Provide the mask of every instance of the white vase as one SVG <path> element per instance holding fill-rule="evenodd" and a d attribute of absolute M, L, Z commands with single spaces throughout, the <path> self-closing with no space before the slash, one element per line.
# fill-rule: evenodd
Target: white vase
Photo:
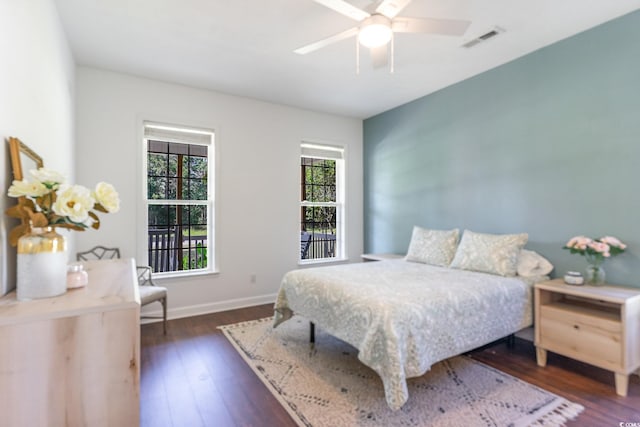
<path fill-rule="evenodd" d="M 40 228 L 34 228 L 29 233 L 19 238 L 17 248 L 17 299 L 21 301 L 57 296 L 66 293 L 67 260 L 66 241 L 64 237 L 56 233 L 52 227 Z"/>

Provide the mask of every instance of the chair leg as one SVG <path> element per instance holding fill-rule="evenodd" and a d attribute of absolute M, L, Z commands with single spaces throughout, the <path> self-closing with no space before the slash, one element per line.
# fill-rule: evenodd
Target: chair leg
<path fill-rule="evenodd" d="M 163 325 L 164 335 L 168 334 L 167 333 L 167 299 L 166 297 L 161 300 L 163 308 Z"/>

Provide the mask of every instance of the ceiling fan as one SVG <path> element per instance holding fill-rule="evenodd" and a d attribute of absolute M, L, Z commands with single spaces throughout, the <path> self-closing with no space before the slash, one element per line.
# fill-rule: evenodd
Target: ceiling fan
<path fill-rule="evenodd" d="M 391 43 L 391 72 L 393 72 L 393 33 L 422 33 L 455 36 L 463 35 L 470 24 L 470 21 L 462 20 L 426 18 L 418 18 L 398 17 L 397 14 L 409 4 L 412 0 L 378 0 L 366 11 L 356 7 L 343 0 L 312 0 L 357 21 L 358 25 L 334 35 L 296 49 L 294 52 L 302 55 L 307 54 L 334 43 L 357 35 L 357 68 L 359 72 L 359 48 L 360 44 L 370 49 L 374 68 L 385 66 L 388 62 L 388 55 L 387 46 Z"/>

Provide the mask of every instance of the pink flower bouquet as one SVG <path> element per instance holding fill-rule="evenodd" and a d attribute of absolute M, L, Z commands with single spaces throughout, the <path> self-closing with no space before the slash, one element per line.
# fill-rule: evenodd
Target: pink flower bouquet
<path fill-rule="evenodd" d="M 598 239 L 594 239 L 584 236 L 575 236 L 569 240 L 563 248 L 568 250 L 573 254 L 579 254 L 585 256 L 590 263 L 592 262 L 601 263 L 607 258 L 617 255 L 624 252 L 627 246 L 617 238 L 609 236 L 602 237 Z"/>

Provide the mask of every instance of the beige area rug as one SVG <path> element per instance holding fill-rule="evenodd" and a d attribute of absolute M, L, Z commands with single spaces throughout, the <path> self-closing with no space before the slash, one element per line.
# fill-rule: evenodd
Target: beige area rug
<path fill-rule="evenodd" d="M 580 413 L 583 407 L 486 365 L 463 356 L 456 357 L 434 365 L 430 371 L 421 377 L 408 380 L 410 400 L 399 410 L 394 412 L 387 407 L 381 381 L 375 372 L 362 364 L 357 358 L 357 350 L 317 328 L 315 346 L 309 345 L 309 322 L 299 317 L 295 317 L 273 330 L 271 318 L 224 326 L 220 328 L 242 356 L 300 426 L 465 426 L 527 426 L 531 425 L 560 426 Z"/>

